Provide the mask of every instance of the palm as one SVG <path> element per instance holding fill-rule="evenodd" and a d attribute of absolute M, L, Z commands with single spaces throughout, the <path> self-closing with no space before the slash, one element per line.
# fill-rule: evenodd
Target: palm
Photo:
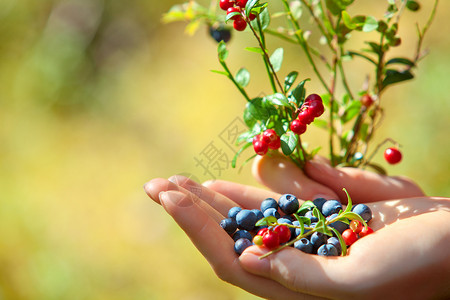
<path fill-rule="evenodd" d="M 150 196 L 158 202 L 160 197 L 165 208 L 185 231 L 196 246 L 209 262 L 219 277 L 252 293 L 271 299 L 289 299 L 325 297 L 347 297 L 359 291 L 385 290 L 390 292 L 402 291 L 398 283 L 409 269 L 423 274 L 416 279 L 427 279 L 434 275 L 421 268 L 423 260 L 412 260 L 425 250 L 433 251 L 434 255 L 428 258 L 438 261 L 447 255 L 443 243 L 450 238 L 448 230 L 430 235 L 430 228 L 442 228 L 442 222 L 448 222 L 448 203 L 447 199 L 429 198 L 414 198 L 401 200 L 377 202 L 369 204 L 375 217 L 370 225 L 377 233 L 360 240 L 352 246 L 350 256 L 333 259 L 305 254 L 291 247 L 260 261 L 259 256 L 267 251 L 256 246 L 247 249 L 239 259 L 234 252 L 232 240 L 218 224 L 232 206 L 239 206 L 250 208 L 258 208 L 261 201 L 269 196 L 278 197 L 275 193 L 230 182 L 218 181 L 209 184 L 209 189 L 182 177 L 173 177 L 171 182 L 161 179 L 153 180 L 146 188 Z M 306 278 L 295 273 L 302 269 L 309 270 Z M 420 236 L 425 239 L 423 244 L 412 243 Z M 182 201 L 175 205 L 170 199 L 181 197 Z M 390 288 L 392 283 L 397 283 L 395 290 Z M 157 197 L 161 191 L 170 191 L 167 193 Z M 403 268 L 407 262 L 408 268 Z M 450 270 L 448 265 L 445 272 Z"/>

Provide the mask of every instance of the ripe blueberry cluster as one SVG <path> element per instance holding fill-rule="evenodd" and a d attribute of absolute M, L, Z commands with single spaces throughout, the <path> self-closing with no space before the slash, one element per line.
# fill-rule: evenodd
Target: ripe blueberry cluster
<path fill-rule="evenodd" d="M 340 201 L 320 198 L 305 202 L 300 206 L 298 198 L 290 194 L 283 194 L 278 201 L 272 198 L 268 198 L 262 201 L 260 209 L 251 210 L 234 207 L 229 210 L 228 217 L 221 221 L 220 225 L 235 241 L 234 251 L 239 255 L 249 246 L 256 245 L 275 251 L 284 247 L 291 246 L 306 253 L 330 256 L 345 255 L 348 247 L 360 238 L 372 233 L 374 231 L 366 225 L 372 218 L 372 212 L 366 204 L 358 204 L 351 208 L 351 201 L 348 208 L 343 211 L 343 207 Z"/>
<path fill-rule="evenodd" d="M 233 20 L 233 27 L 238 31 L 244 31 L 247 26 L 247 22 L 245 18 L 244 10 L 248 0 L 220 0 L 219 6 L 223 10 L 227 12 L 227 15 L 234 15 L 230 18 Z M 255 19 L 257 15 L 250 13 L 248 17 L 250 21 Z"/>

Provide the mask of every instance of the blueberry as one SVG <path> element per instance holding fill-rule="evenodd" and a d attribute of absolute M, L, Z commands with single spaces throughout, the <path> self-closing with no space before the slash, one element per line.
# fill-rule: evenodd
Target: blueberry
<path fill-rule="evenodd" d="M 212 38 L 218 42 L 222 41 L 223 40 L 226 44 L 231 38 L 231 32 L 230 30 L 223 27 L 223 25 L 216 28 L 211 26 L 209 29 L 209 32 Z"/>
<path fill-rule="evenodd" d="M 295 213 L 299 208 L 299 203 L 298 198 L 291 194 L 285 194 L 280 197 L 280 198 L 278 203 L 280 208 L 285 214 L 289 215 Z"/>
<path fill-rule="evenodd" d="M 235 220 L 231 218 L 225 218 L 227 219 L 223 219 L 220 223 L 220 226 L 229 234 L 233 234 L 236 230 L 238 226 Z"/>
<path fill-rule="evenodd" d="M 312 223 L 313 222 L 317 222 L 318 220 L 318 218 L 314 216 L 312 211 L 307 211 L 304 216 L 310 219 Z"/>
<path fill-rule="evenodd" d="M 318 250 L 317 249 L 317 254 L 321 256 L 338 256 L 338 251 L 334 245 L 330 244 L 325 244 L 321 246 L 320 246 Z"/>
<path fill-rule="evenodd" d="M 335 228 L 338 232 L 342 234 L 342 232 L 349 228 L 349 225 L 341 221 L 337 221 L 330 224 L 328 225 L 331 227 Z M 327 217 L 327 220 L 329 220 L 333 219 L 339 215 L 336 213 L 333 214 Z"/>
<path fill-rule="evenodd" d="M 245 238 L 239 238 L 235 243 L 234 248 L 235 252 L 239 255 L 241 255 L 244 250 L 249 247 L 253 244 L 252 241 L 249 240 Z"/>
<path fill-rule="evenodd" d="M 272 198 L 268 198 L 264 200 L 263 200 L 261 204 L 260 210 L 264 213 L 265 210 L 269 208 L 273 208 L 278 209 L 278 204 L 276 200 Z"/>
<path fill-rule="evenodd" d="M 324 234 L 320 232 L 315 232 L 311 235 L 310 240 L 313 246 L 314 250 L 316 250 L 321 246 L 327 242 L 327 235 Z"/>
<path fill-rule="evenodd" d="M 342 204 L 337 200 L 328 200 L 323 204 L 322 209 L 322 214 L 326 217 L 327 217 L 335 213 L 339 213 L 340 210 L 342 210 Z"/>
<path fill-rule="evenodd" d="M 323 205 L 327 200 L 324 198 L 317 198 L 313 200 L 313 204 L 317 207 L 320 212 L 322 212 L 322 209 Z"/>
<path fill-rule="evenodd" d="M 300 250 L 305 253 L 312 254 L 313 252 L 313 246 L 309 240 L 305 238 L 303 238 L 294 243 L 294 248 Z"/>
<path fill-rule="evenodd" d="M 245 230 L 237 230 L 233 235 L 233 240 L 236 241 L 241 238 L 243 238 L 247 239 L 251 241 L 253 238 L 250 232 L 249 232 Z"/>
<path fill-rule="evenodd" d="M 240 207 L 232 207 L 228 212 L 228 217 L 234 219 L 236 219 L 236 215 L 243 209 Z"/>
<path fill-rule="evenodd" d="M 301 233 L 301 229 L 299 228 L 295 228 L 295 232 L 294 236 L 296 237 L 300 235 Z M 293 224 L 295 226 L 300 226 L 300 223 L 297 221 L 293 221 L 292 225 Z M 304 231 L 304 233 L 306 233 L 310 231 L 310 230 L 305 228 Z M 310 227 L 314 227 L 315 225 L 316 224 L 312 225 L 314 224 L 310 225 Z M 305 227 L 307 226 L 305 223 Z M 307 238 L 309 238 L 308 236 Z"/>
<path fill-rule="evenodd" d="M 369 222 L 372 218 L 372 212 L 370 208 L 367 205 L 363 204 L 358 204 L 352 208 L 352 212 L 353 212 L 359 215 L 367 222 Z"/>
<path fill-rule="evenodd" d="M 280 218 L 280 215 L 277 209 L 275 208 L 270 208 L 266 209 L 263 213 L 265 218 L 266 217 L 273 216 L 277 218 L 277 219 Z"/>
<path fill-rule="evenodd" d="M 255 214 L 257 218 L 257 221 L 261 220 L 260 219 L 264 218 L 264 214 L 263 216 L 262 210 L 261 212 L 259 209 L 252 209 L 252 210 Z"/>
<path fill-rule="evenodd" d="M 249 231 L 253 230 L 257 221 L 257 217 L 255 213 L 251 210 L 243 209 L 236 216 L 236 221 L 238 225 L 238 228 L 243 229 Z"/>
<path fill-rule="evenodd" d="M 327 244 L 331 244 L 332 245 L 337 249 L 338 253 L 338 255 L 340 255 L 342 251 L 342 248 L 338 238 L 336 237 L 330 237 L 329 239 L 328 237 Z"/>

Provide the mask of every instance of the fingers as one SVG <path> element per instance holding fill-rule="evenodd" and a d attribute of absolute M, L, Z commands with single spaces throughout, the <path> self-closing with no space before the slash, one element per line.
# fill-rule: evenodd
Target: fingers
<path fill-rule="evenodd" d="M 289 247 L 282 250 L 263 259 L 259 259 L 260 256 L 267 253 L 267 249 L 260 247 L 254 246 L 247 249 L 240 257 L 241 264 L 244 269 L 253 274 L 273 279 L 287 288 L 298 292 L 320 297 L 329 297 L 332 295 L 337 298 L 342 293 L 343 285 L 348 279 L 347 273 L 340 271 L 345 269 L 347 257 L 323 257 L 304 253 L 296 249 Z"/>
<path fill-rule="evenodd" d="M 224 215 L 219 211 L 215 208 L 204 201 L 199 201 L 198 197 L 184 188 L 166 179 L 161 178 L 157 178 L 152 180 L 144 185 L 144 189 L 149 196 L 156 202 L 162 205 L 165 205 L 161 201 L 161 195 L 165 192 L 171 191 L 175 192 L 180 192 L 192 198 L 191 201 L 198 202 L 198 205 L 201 206 L 208 215 L 218 223 L 222 220 Z M 221 207 L 225 207 L 226 205 L 218 203 L 221 201 L 218 201 L 216 206 L 220 208 Z M 211 197 L 207 200 L 211 201 Z"/>
<path fill-rule="evenodd" d="M 334 168 L 326 162 L 318 160 L 308 161 L 305 167 L 305 173 L 313 180 L 328 187 L 338 194 L 340 199 L 344 202 L 347 198 L 342 189 L 346 188 L 355 203 L 368 202 L 423 196 L 424 195 L 420 188 L 410 180 L 402 177 L 391 177 L 355 168 L 343 167 L 345 168 Z"/>
<path fill-rule="evenodd" d="M 299 299 L 298 294 L 285 288 L 275 281 L 251 274 L 247 272 L 241 267 L 238 257 L 234 251 L 234 242 L 211 216 L 205 209 L 204 202 L 195 195 L 186 190 L 184 191 L 168 191 L 160 193 L 160 199 L 161 203 L 166 210 L 186 233 L 197 248 L 208 261 L 220 279 L 236 285 L 250 292 L 263 297 L 273 299 Z"/>
<path fill-rule="evenodd" d="M 322 197 L 329 199 L 338 197 L 337 195 L 333 190 L 322 184 L 313 180 L 306 176 L 300 168 L 292 162 L 281 156 L 270 156 L 266 155 L 266 156 L 256 158 L 252 169 L 254 177 L 262 184 L 276 192 L 281 193 L 290 193 L 306 200 L 311 200 L 315 198 Z"/>
<path fill-rule="evenodd" d="M 278 199 L 280 195 L 277 193 L 254 187 L 231 182 L 219 180 L 212 181 L 206 181 L 203 185 L 221 194 L 226 197 L 235 200 L 233 201 L 242 207 L 249 209 L 260 208 L 261 202 L 265 199 L 269 197 L 276 199 Z"/>

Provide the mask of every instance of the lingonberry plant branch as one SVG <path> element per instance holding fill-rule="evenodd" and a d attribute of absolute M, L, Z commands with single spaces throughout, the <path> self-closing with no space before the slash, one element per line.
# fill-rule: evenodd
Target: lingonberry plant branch
<path fill-rule="evenodd" d="M 266 155 L 269 150 L 280 151 L 301 167 L 319 151 L 319 147 L 310 149 L 303 143 L 301 135 L 306 131 L 307 125 L 312 124 L 326 130 L 328 134 L 328 149 L 330 161 L 333 166 L 370 167 L 379 172 L 384 172 L 383 168 L 372 163 L 372 159 L 380 146 L 376 147 L 372 154 L 368 156 L 369 146 L 384 116 L 381 98 L 387 87 L 414 78 L 412 71 L 425 54 L 422 48 L 424 38 L 435 16 L 438 0 L 435 0 L 427 21 L 422 29 L 417 25 L 418 42 L 412 59 L 390 55 L 392 49 L 400 45 L 399 27 L 402 15 L 408 12 L 416 12 L 421 8 L 419 2 L 414 0 L 387 0 L 387 9 L 382 17 L 350 13 L 353 0 L 331 0 L 323 1 L 301 0 L 278 0 L 283 10 L 273 13 L 272 2 L 262 3 L 258 0 L 219 0 L 210 2 L 209 10 L 194 1 L 173 7 L 163 18 L 167 21 L 188 20 L 190 29 L 195 28 L 202 22 L 208 26 L 215 39 L 219 42 L 218 57 L 224 71 L 213 71 L 229 78 L 248 102 L 244 111 L 244 121 L 250 129 L 238 138 L 237 143 L 244 143 L 231 163 L 234 167 L 239 155 L 252 145 L 257 155 Z M 236 31 L 244 31 L 247 27 L 258 43 L 258 47 L 247 47 L 246 50 L 261 54 L 270 84 L 272 94 L 261 93 L 256 97 L 251 96 L 245 91 L 250 79 L 250 73 L 244 66 L 234 75 L 226 63 L 228 52 L 226 45 L 230 37 L 231 23 Z M 313 94 L 306 97 L 305 79 L 295 85 L 300 72 L 291 70 L 282 83 L 280 74 L 284 53 L 283 47 L 272 50 L 267 48 L 266 35 L 298 46 L 324 90 L 321 95 Z M 348 80 L 348 67 L 344 62 L 363 58 L 371 67 L 362 86 L 358 88 Z M 360 49 L 351 49 L 348 42 L 352 39 L 354 33 L 368 35 Z M 271 19 L 284 18 L 288 27 L 271 28 Z M 277 141 L 265 139 L 263 134 L 271 129 L 276 133 Z M 312 32 L 320 32 L 322 45 L 315 45 Z M 311 27 L 305 26 L 303 10 L 308 12 Z M 327 108 L 327 119 L 320 119 L 325 107 Z M 378 34 L 377 41 L 372 40 L 374 33 Z"/>

